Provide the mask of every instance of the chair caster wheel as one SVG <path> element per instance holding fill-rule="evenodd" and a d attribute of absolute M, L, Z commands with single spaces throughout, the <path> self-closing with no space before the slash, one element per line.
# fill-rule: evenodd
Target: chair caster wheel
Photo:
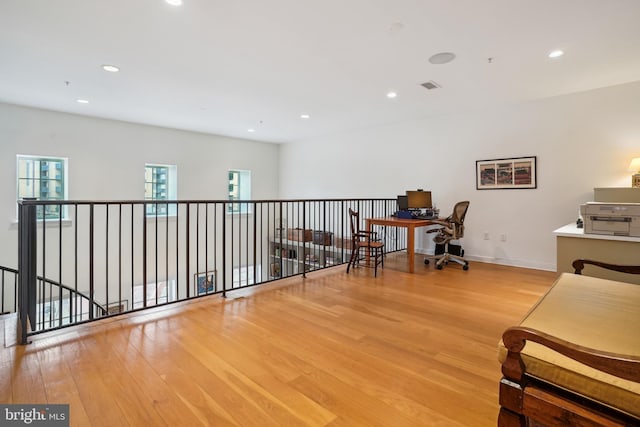
<path fill-rule="evenodd" d="M 425 265 L 429 265 L 430 261 L 427 259 L 425 259 L 424 262 Z"/>
<path fill-rule="evenodd" d="M 468 264 L 464 264 L 463 266 L 463 270 L 466 271 L 470 268 L 469 267 Z"/>
<path fill-rule="evenodd" d="M 440 264 L 441 265 L 436 265 L 436 267 L 438 270 L 442 270 L 443 266 Z"/>

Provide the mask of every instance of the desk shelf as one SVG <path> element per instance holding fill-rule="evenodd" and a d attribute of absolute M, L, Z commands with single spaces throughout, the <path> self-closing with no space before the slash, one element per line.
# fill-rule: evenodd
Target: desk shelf
<path fill-rule="evenodd" d="M 557 272 L 573 272 L 572 263 L 575 259 L 590 259 L 614 264 L 627 265 L 637 265 L 640 258 L 640 237 L 602 235 L 585 233 L 583 229 L 576 227 L 575 223 L 571 223 L 555 230 L 557 255 Z M 626 275 L 618 272 L 600 269 L 593 269 L 588 275 L 605 279 L 636 283 L 640 285 L 640 277 Z"/>

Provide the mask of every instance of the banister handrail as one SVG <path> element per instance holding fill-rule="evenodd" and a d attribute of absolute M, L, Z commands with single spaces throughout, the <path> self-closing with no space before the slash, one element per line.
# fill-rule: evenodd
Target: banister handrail
<path fill-rule="evenodd" d="M 92 200 L 80 199 L 74 200 L 70 199 L 64 200 L 41 200 L 19 199 L 17 204 L 32 205 L 88 205 L 92 204 L 97 205 L 111 205 L 132 204 L 136 205 L 157 204 L 212 204 L 216 203 L 235 204 L 248 204 L 271 203 L 285 202 L 290 203 L 313 202 L 336 202 L 351 201 L 355 202 L 372 201 L 392 201 L 396 202 L 397 198 L 391 198 L 379 197 L 377 198 L 351 198 L 303 199 L 240 199 L 236 200 L 222 199 L 184 199 L 162 200 L 134 200 L 130 199 L 116 200 Z"/>
<path fill-rule="evenodd" d="M 2 266 L 0 264 L 0 271 L 6 271 L 11 273 L 18 274 L 19 272 L 18 270 L 10 267 Z"/>

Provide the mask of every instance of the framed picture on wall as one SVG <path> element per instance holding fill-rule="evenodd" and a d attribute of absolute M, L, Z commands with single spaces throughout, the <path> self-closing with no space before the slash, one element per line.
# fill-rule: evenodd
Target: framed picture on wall
<path fill-rule="evenodd" d="M 537 179 L 536 156 L 524 157 L 484 160 L 476 161 L 476 187 L 478 190 L 499 189 L 532 189 L 537 188 Z"/>
<path fill-rule="evenodd" d="M 212 293 L 216 291 L 216 270 L 212 271 L 209 271 L 205 273 L 197 273 L 194 278 L 197 292 L 197 295 Z"/>

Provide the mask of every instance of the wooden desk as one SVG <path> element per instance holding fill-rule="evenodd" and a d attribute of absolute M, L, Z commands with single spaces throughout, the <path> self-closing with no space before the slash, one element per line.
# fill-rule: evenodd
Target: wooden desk
<path fill-rule="evenodd" d="M 640 258 L 640 238 L 636 237 L 590 234 L 585 233 L 583 228 L 578 229 L 574 222 L 553 231 L 556 236 L 557 254 L 557 272 L 573 272 L 572 263 L 574 259 L 590 259 L 614 264 L 629 265 L 637 265 Z M 640 275 L 629 275 L 618 272 L 590 267 L 594 270 L 583 273 L 591 276 L 611 280 L 640 284 Z"/>
<path fill-rule="evenodd" d="M 366 226 L 368 231 L 372 231 L 372 226 L 375 225 L 385 226 L 402 227 L 407 228 L 407 250 L 409 261 L 409 272 L 413 274 L 415 267 L 415 228 L 427 226 L 434 224 L 432 220 L 414 219 L 406 219 L 394 217 L 384 217 L 380 218 L 366 218 Z"/>

